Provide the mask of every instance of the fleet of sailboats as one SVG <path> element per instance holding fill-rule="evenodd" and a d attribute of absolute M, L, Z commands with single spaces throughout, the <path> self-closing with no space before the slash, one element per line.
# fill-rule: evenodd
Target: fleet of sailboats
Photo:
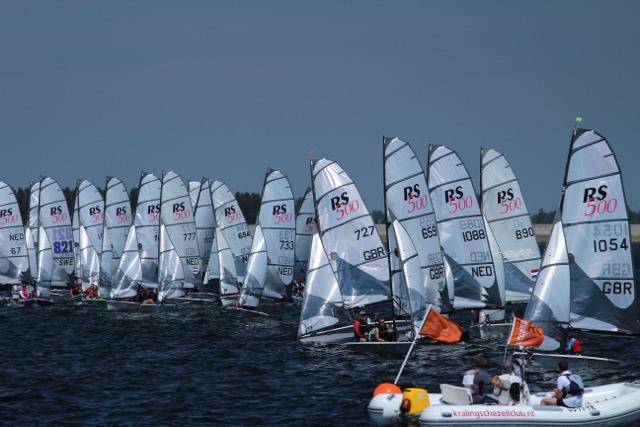
<path fill-rule="evenodd" d="M 291 285 L 297 283 L 302 292 L 298 339 L 303 342 L 352 342 L 354 313 L 361 310 L 382 314 L 411 337 L 429 309 L 457 319 L 466 312 L 479 315 L 471 320 L 493 326 L 512 324 L 505 314 L 522 315 L 544 329 L 544 341 L 532 356 L 542 364 L 554 359 L 571 331 L 632 335 L 640 333 L 628 216 L 620 169 L 606 137 L 592 130 L 574 129 L 560 201 L 544 257 L 540 253 L 519 181 L 504 155 L 495 149 L 480 149 L 480 191 L 478 200 L 471 177 L 456 152 L 445 146 L 429 145 L 425 171 L 411 145 L 394 136 L 383 138 L 383 176 L 387 242 L 383 241 L 354 181 L 337 162 L 326 159 L 311 161 L 311 187 L 307 188 L 297 209 L 289 180 L 280 170 L 266 170 L 256 228 L 252 234 L 235 196 L 223 182 L 206 179 L 188 182 L 171 170 L 159 177 L 142 172 L 134 204 L 121 180 L 109 176 L 103 191 L 85 179 L 77 182 L 72 216 L 61 188 L 52 177 L 43 177 L 31 185 L 28 219 L 24 224 L 15 195 L 10 186 L 0 181 L 0 282 L 11 286 L 14 299 L 23 284 L 42 305 L 65 298 L 72 280 L 78 278 L 83 289 L 98 285 L 98 297 L 114 310 L 133 310 L 195 300 L 196 292 L 214 283 L 214 293 L 223 306 L 257 314 L 264 299 L 291 301 Z"/>

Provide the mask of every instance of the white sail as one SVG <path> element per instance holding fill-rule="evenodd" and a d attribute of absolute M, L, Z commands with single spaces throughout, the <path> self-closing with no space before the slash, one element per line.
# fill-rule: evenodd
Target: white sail
<path fill-rule="evenodd" d="M 268 298 L 281 299 L 287 296 L 287 286 L 291 283 L 293 276 L 294 255 L 295 247 L 295 224 L 294 197 L 287 177 L 279 171 L 268 169 L 263 187 L 261 203 L 258 218 L 258 223 L 261 227 L 266 243 L 268 255 L 268 273 L 264 289 L 263 296 Z"/>
<path fill-rule="evenodd" d="M 349 307 L 356 307 L 383 301 L 390 299 L 389 273 L 388 257 L 371 217 L 354 183 L 348 175 L 336 162 L 324 159 L 311 163 L 314 200 L 318 217 L 318 226 L 323 245 L 331 261 L 338 280 L 345 304 Z"/>
<path fill-rule="evenodd" d="M 130 227 L 125 245 L 115 273 L 113 277 L 112 286 L 111 297 L 118 299 L 132 298 L 136 296 L 138 286 L 142 281 L 142 267 L 135 223 Z"/>
<path fill-rule="evenodd" d="M 80 264 L 81 268 L 78 276 L 81 280 L 83 290 L 85 290 L 92 284 L 98 284 L 100 272 L 100 261 L 99 256 L 92 242 L 88 232 L 83 225 L 80 225 L 79 230 L 79 246 Z"/>
<path fill-rule="evenodd" d="M 492 231 L 502 254 L 506 286 L 506 302 L 528 301 L 534 285 L 540 266 L 541 258 L 528 210 L 517 179 L 504 155 L 493 149 L 481 149 L 481 198 L 482 212 Z"/>
<path fill-rule="evenodd" d="M 295 261 L 294 268 L 294 279 L 302 282 L 306 282 L 306 273 L 310 255 L 312 239 L 313 235 L 317 232 L 316 216 L 314 207 L 313 196 L 313 192 L 309 186 L 304 194 L 302 203 L 296 217 Z"/>
<path fill-rule="evenodd" d="M 29 260 L 29 275 L 25 278 L 28 282 L 36 278 L 37 272 L 37 248 L 33 240 L 33 236 L 37 235 L 37 230 L 32 231 L 28 225 L 25 229 L 25 240 L 26 248 Z"/>
<path fill-rule="evenodd" d="M 29 208 L 28 227 L 32 234 L 31 238 L 34 244 L 34 247 L 37 248 L 38 246 L 39 213 L 39 205 L 40 185 L 40 181 L 37 181 L 31 185 L 30 190 Z M 31 267 L 34 278 L 35 276 L 36 266 L 35 264 Z"/>
<path fill-rule="evenodd" d="M 312 238 L 311 251 L 303 297 L 298 332 L 298 337 L 310 333 L 324 330 L 337 325 L 349 323 L 349 315 L 344 305 L 339 285 L 321 241 L 319 234 L 315 233 Z"/>
<path fill-rule="evenodd" d="M 197 181 L 189 181 L 188 184 L 188 189 L 190 197 L 192 204 L 192 206 L 196 206 L 201 188 L 201 182 Z"/>
<path fill-rule="evenodd" d="M 173 243 L 167 227 L 161 221 L 160 228 L 160 241 L 159 245 L 160 249 L 159 258 L 159 288 L 158 301 L 161 302 L 167 299 L 178 298 L 184 295 L 184 288 L 185 274 L 184 265 Z"/>
<path fill-rule="evenodd" d="M 245 278 L 246 279 L 241 291 L 239 298 L 239 306 L 250 309 L 258 306 L 264 290 L 264 286 L 268 273 L 268 259 L 266 242 L 260 225 L 258 225 L 255 230 Z"/>
<path fill-rule="evenodd" d="M 201 265 L 204 270 L 203 284 L 219 277 L 216 236 L 216 225 L 211 196 L 210 185 L 209 180 L 204 179 L 197 189 L 195 208 L 195 221 Z M 193 193 L 190 193 L 193 202 Z M 190 188 L 193 182 L 190 182 Z"/>
<path fill-rule="evenodd" d="M 233 254 L 223 234 L 219 230 L 216 234 L 218 245 L 218 250 L 217 255 L 219 268 L 220 296 L 223 304 L 231 298 L 238 295 L 239 289 L 237 280 L 236 265 Z"/>
<path fill-rule="evenodd" d="M 68 273 L 63 269 L 55 267 L 54 255 L 46 231 L 41 225 L 38 230 L 39 237 L 38 242 L 38 265 L 36 278 L 37 288 L 37 296 L 41 298 L 46 298 L 50 297 L 50 290 L 53 282 L 65 282 L 68 277 Z"/>
<path fill-rule="evenodd" d="M 96 187 L 90 181 L 84 180 L 79 182 L 76 189 L 75 206 L 73 221 L 74 241 L 74 247 L 77 251 L 76 258 L 76 274 L 78 277 L 85 275 L 86 270 L 82 264 L 84 260 L 81 254 L 84 246 L 81 241 L 80 228 L 84 228 L 86 234 L 93 251 L 99 256 L 102 248 L 103 228 L 105 207 L 103 197 Z M 89 287 L 90 283 L 83 282 L 83 288 Z M 85 249 L 86 254 L 89 249 Z"/>
<path fill-rule="evenodd" d="M 564 334 L 563 327 L 567 326 L 569 322 L 570 290 L 570 280 L 569 261 L 562 222 L 557 218 L 552 229 L 542 262 L 534 290 L 528 303 L 524 317 L 544 329 L 545 337 L 543 342 L 539 349 L 547 351 L 557 350 L 563 341 Z"/>
<path fill-rule="evenodd" d="M 105 199 L 105 216 L 104 220 L 105 226 L 105 236 L 108 232 L 111 244 L 112 272 L 117 268 L 123 252 L 129 229 L 133 221 L 133 215 L 129 195 L 125 186 L 120 179 L 113 177 L 107 179 Z"/>
<path fill-rule="evenodd" d="M 424 172 L 411 146 L 398 138 L 384 138 L 384 177 L 385 199 L 388 223 L 398 220 L 411 238 L 416 249 L 421 268 L 425 277 L 423 297 L 428 297 L 429 302 L 444 311 L 451 311 L 453 302 L 450 298 L 449 286 L 453 286 L 452 282 L 447 285 L 441 246 L 433 205 L 430 197 Z M 388 231 L 389 241 L 389 249 L 393 272 L 399 265 L 396 259 L 393 233 Z M 395 297 L 396 293 L 396 282 L 402 280 L 403 274 L 393 274 L 392 281 Z M 440 298 L 433 299 L 434 291 Z"/>
<path fill-rule="evenodd" d="M 152 174 L 148 173 L 143 173 L 141 177 L 138 194 L 137 206 L 134 220 L 135 228 L 137 235 L 137 243 L 139 247 L 142 272 L 142 283 L 153 286 L 157 285 L 158 277 L 158 233 L 160 217 L 160 210 L 161 206 L 160 201 L 161 183 L 159 179 Z"/>
<path fill-rule="evenodd" d="M 20 211 L 13 189 L 5 183 L 0 180 L 0 283 L 7 284 L 20 284 L 21 280 L 26 278 L 30 267 L 25 232 Z"/>
<path fill-rule="evenodd" d="M 496 277 L 496 271 L 488 241 L 484 220 L 478 204 L 472 182 L 464 165 L 455 152 L 446 147 L 430 145 L 428 161 L 428 185 L 435 212 L 440 240 L 454 277 L 454 307 L 463 309 L 489 307 L 503 307 L 503 301 Z"/>
<path fill-rule="evenodd" d="M 239 281 L 242 283 L 247 266 L 248 258 L 251 249 L 252 241 L 252 237 L 243 214 L 234 196 L 225 184 L 215 180 L 211 185 L 211 194 L 214 208 L 216 223 L 219 227 L 219 231 L 223 233 L 229 247 L 233 253 Z"/>
<path fill-rule="evenodd" d="M 392 224 L 391 228 L 397 245 L 398 258 L 400 262 L 401 269 L 401 273 L 404 277 L 403 281 L 406 287 L 409 303 L 409 312 L 415 320 L 424 318 L 424 310 L 428 304 L 435 304 L 440 301 L 440 293 L 437 288 L 429 287 L 425 286 L 425 282 L 429 279 L 424 273 L 419 255 L 413 240 L 408 232 L 400 221 L 396 219 Z"/>
<path fill-rule="evenodd" d="M 202 281 L 202 272 L 194 212 L 187 186 L 179 175 L 172 171 L 163 173 L 161 196 L 161 224 L 165 226 L 167 234 L 175 253 L 180 259 L 182 265 L 183 283 L 183 288 L 192 288 L 200 285 Z M 163 274 L 160 268 L 159 275 Z"/>
<path fill-rule="evenodd" d="M 71 220 L 67 203 L 64 195 L 58 183 L 50 177 L 41 179 L 39 199 L 39 213 L 38 262 L 41 262 L 42 250 L 50 251 L 53 266 L 44 266 L 44 271 L 51 273 L 47 276 L 39 276 L 51 281 L 49 287 L 67 287 L 69 276 L 74 270 L 74 247 Z M 42 231 L 47 235 L 47 244 L 40 246 L 40 240 L 43 236 Z"/>
<path fill-rule="evenodd" d="M 114 263 L 113 251 L 113 247 L 108 229 L 106 219 L 103 225 L 103 236 L 101 253 L 100 257 L 99 280 L 98 284 L 99 286 L 99 296 L 102 298 L 109 298 L 111 292 L 113 276 L 115 272 L 114 268 L 116 268 L 118 264 Z"/>
<path fill-rule="evenodd" d="M 580 329 L 639 334 L 640 330 L 638 314 L 638 305 L 633 267 L 627 205 L 620 170 L 614 154 L 605 137 L 592 130 L 576 129 L 573 135 L 564 183 L 564 190 L 560 208 L 567 248 L 570 255 L 571 279 L 571 326 Z"/>

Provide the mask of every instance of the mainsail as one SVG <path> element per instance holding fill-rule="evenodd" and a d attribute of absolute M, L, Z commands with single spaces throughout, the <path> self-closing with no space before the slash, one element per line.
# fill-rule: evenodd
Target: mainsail
<path fill-rule="evenodd" d="M 85 262 L 94 262 L 99 258 L 102 247 L 103 227 L 105 206 L 102 196 L 96 187 L 86 179 L 78 183 L 76 190 L 75 205 L 73 221 L 74 245 L 76 252 L 76 263 L 75 267 L 76 276 L 82 278 L 82 285 L 83 289 L 88 288 L 91 283 L 84 280 L 93 277 L 96 282 L 97 276 L 88 273 L 86 268 L 82 264 Z M 84 228 L 88 241 L 82 242 L 80 228 Z M 83 255 L 90 258 L 85 259 Z M 93 259 L 95 253 L 96 260 Z"/>
<path fill-rule="evenodd" d="M 629 334 L 640 334 L 638 304 L 632 259 L 627 207 L 620 170 L 615 155 L 605 137 L 593 130 L 574 129 L 566 168 L 562 195 L 550 241 L 544 255 L 541 270 L 525 318 L 533 321 L 545 330 L 545 340 L 541 348 L 545 350 L 557 348 L 562 339 L 562 326 L 576 329 Z M 556 277 L 551 276 L 558 270 Z"/>
<path fill-rule="evenodd" d="M 258 221 L 265 239 L 268 256 L 268 273 L 264 289 L 263 296 L 268 298 L 281 299 L 287 296 L 287 286 L 291 283 L 293 276 L 295 236 L 295 223 L 294 198 L 287 177 L 279 171 L 268 169 L 266 175 L 262 193 L 261 204 L 258 217 Z"/>
<path fill-rule="evenodd" d="M 111 242 L 111 238 L 108 230 L 106 220 L 103 225 L 103 236 L 101 253 L 100 257 L 99 286 L 99 296 L 102 298 L 109 298 L 111 293 L 112 281 L 114 273 L 114 264 L 117 268 L 117 264 L 114 262 L 113 253 L 113 246 Z"/>
<path fill-rule="evenodd" d="M 39 265 L 38 272 L 38 286 L 59 287 L 67 287 L 69 276 L 74 270 L 74 250 L 73 235 L 68 206 L 64 195 L 58 183 L 48 176 L 40 181 L 39 202 L 39 212 L 38 261 Z M 46 235 L 45 241 L 39 241 Z"/>
<path fill-rule="evenodd" d="M 219 293 L 222 304 L 227 305 L 231 303 L 237 296 L 239 289 L 235 267 L 236 265 L 233 255 L 223 234 L 219 230 L 216 234 L 217 237 L 218 249 L 217 255 L 219 268 L 219 277 L 220 289 Z"/>
<path fill-rule="evenodd" d="M 238 305 L 244 308 L 254 308 L 258 306 L 264 290 L 264 286 L 268 273 L 268 259 L 266 242 L 260 225 L 258 225 L 255 230 L 245 278 L 246 279 L 239 296 Z"/>
<path fill-rule="evenodd" d="M 347 311 L 344 306 L 340 288 L 321 240 L 319 234 L 315 233 L 312 238 L 311 252 L 304 291 L 298 331 L 298 337 L 310 333 L 330 328 L 340 324 L 348 324 L 350 319 Z"/>
<path fill-rule="evenodd" d="M 252 244 L 252 237 L 243 214 L 234 196 L 225 184 L 215 180 L 211 185 L 211 194 L 214 208 L 216 223 L 218 225 L 219 231 L 223 233 L 228 245 L 234 256 L 238 280 L 242 283 L 247 266 L 248 259 Z"/>
<path fill-rule="evenodd" d="M 142 271 L 142 282 L 148 285 L 156 286 L 158 279 L 158 235 L 160 216 L 160 202 L 161 182 L 157 177 L 150 173 L 143 173 L 140 180 L 137 205 L 134 222 L 136 228 L 131 228 L 137 232 L 137 242 L 140 253 L 140 259 Z"/>
<path fill-rule="evenodd" d="M 167 228 L 161 220 L 159 234 L 160 238 L 159 247 L 159 275 L 158 279 L 159 287 L 158 301 L 161 302 L 167 299 L 178 298 L 184 295 L 184 287 L 185 273 L 184 266 L 180 257 L 173 244 Z"/>
<path fill-rule="evenodd" d="M 113 277 L 111 297 L 117 299 L 132 298 L 137 295 L 138 286 L 142 281 L 142 265 L 140 255 L 136 229 L 136 225 L 131 225 L 119 263 L 115 273 Z"/>
<path fill-rule="evenodd" d="M 351 308 L 390 300 L 389 271 L 388 257 L 371 217 L 354 183 L 345 171 L 334 161 L 323 159 L 311 162 L 314 201 L 318 218 L 318 226 L 323 245 L 328 254 L 337 277 L 345 304 Z"/>
<path fill-rule="evenodd" d="M 166 237 L 170 240 L 170 244 L 165 242 L 165 247 L 172 246 L 175 253 L 179 258 L 182 265 L 183 288 L 192 288 L 198 286 L 202 281 L 202 271 L 193 208 L 187 187 L 181 177 L 173 171 L 163 173 L 161 196 L 161 223 L 166 229 Z M 159 275 L 164 274 L 160 268 Z"/>
<path fill-rule="evenodd" d="M 5 183 L 0 180 L 0 283 L 7 284 L 20 284 L 22 279 L 27 279 L 27 275 L 29 270 L 29 255 L 27 251 L 27 244 L 25 232 L 19 207 L 13 189 Z"/>
<path fill-rule="evenodd" d="M 80 270 L 78 276 L 81 280 L 83 289 L 87 288 L 92 284 L 98 284 L 100 272 L 100 258 L 93 244 L 86 228 L 81 224 L 79 228 L 79 244 Z"/>
<path fill-rule="evenodd" d="M 444 146 L 430 145 L 428 159 L 428 182 L 430 195 L 434 206 L 440 240 L 453 274 L 454 282 L 454 307 L 463 309 L 489 307 L 501 307 L 505 304 L 496 276 L 496 269 L 487 237 L 485 223 L 478 204 L 472 182 L 464 165 L 455 152 Z"/>
<path fill-rule="evenodd" d="M 104 221 L 105 225 L 103 234 L 105 240 L 107 233 L 110 240 L 110 244 L 112 251 L 112 270 L 114 273 L 120 261 L 127 237 L 128 232 L 133 220 L 132 210 L 129 195 L 124 184 L 118 178 L 112 177 L 107 178 L 105 201 L 105 214 Z M 105 249 L 105 245 L 103 245 L 103 252 Z"/>
<path fill-rule="evenodd" d="M 481 198 L 482 212 L 492 231 L 502 254 L 506 286 L 506 302 L 528 301 L 539 271 L 541 259 L 539 249 L 526 205 L 517 179 L 504 155 L 493 149 L 483 149 L 481 151 Z"/>
<path fill-rule="evenodd" d="M 209 180 L 203 179 L 202 183 L 198 185 L 197 190 L 195 206 L 195 221 L 201 265 L 204 270 L 203 284 L 219 277 L 218 266 L 216 236 L 216 225 L 211 196 L 210 185 Z M 192 202 L 194 194 L 191 193 Z"/>
<path fill-rule="evenodd" d="M 306 281 L 307 268 L 311 249 L 312 237 L 317 231 L 316 217 L 313 200 L 313 193 L 310 187 L 308 187 L 303 197 L 302 203 L 296 216 L 296 231 L 295 250 L 294 279 L 302 282 Z"/>
<path fill-rule="evenodd" d="M 422 296 L 444 311 L 451 311 L 453 300 L 453 283 L 447 284 L 446 280 L 444 264 L 434 209 L 430 197 L 424 172 L 411 146 L 398 138 L 385 138 L 383 143 L 384 151 L 384 177 L 385 199 L 388 225 L 397 219 L 412 239 L 424 277 Z M 403 276 L 395 251 L 396 242 L 394 233 L 388 230 L 389 251 L 392 265 L 392 283 L 395 296 L 402 296 L 402 280 Z M 439 295 L 436 299 L 433 295 Z"/>

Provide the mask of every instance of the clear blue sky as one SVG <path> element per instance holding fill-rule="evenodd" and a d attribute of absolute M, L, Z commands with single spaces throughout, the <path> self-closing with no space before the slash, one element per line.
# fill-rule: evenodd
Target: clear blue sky
<path fill-rule="evenodd" d="M 477 181 L 480 146 L 492 146 L 505 153 L 519 177 L 530 209 L 553 209 L 557 205 L 571 128 L 577 115 L 584 117 L 583 126 L 596 128 L 610 139 L 622 165 L 630 206 L 640 209 L 640 177 L 638 136 L 640 87 L 639 23 L 640 2 L 504 1 L 321 1 L 313 2 L 287 1 L 101 1 L 4 1 L 0 3 L 0 135 L 2 150 L 0 178 L 17 188 L 45 173 L 72 187 L 79 176 L 103 185 L 106 174 L 122 177 L 128 185 L 136 184 L 141 169 L 158 173 L 170 167 L 187 178 L 210 177 L 226 181 L 233 191 L 260 191 L 267 165 L 288 173 L 297 196 L 303 192 L 309 181 L 307 149 L 314 148 L 317 155 L 338 160 L 357 182 L 371 210 L 382 207 L 381 136 L 399 136 L 412 143 L 424 162 L 427 143 L 446 144 L 458 151 Z"/>

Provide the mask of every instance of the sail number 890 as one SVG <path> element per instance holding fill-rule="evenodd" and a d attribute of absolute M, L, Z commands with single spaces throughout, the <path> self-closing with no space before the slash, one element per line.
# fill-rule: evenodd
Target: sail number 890
<path fill-rule="evenodd" d="M 518 240 L 524 238 L 530 237 L 534 237 L 534 232 L 533 227 L 527 227 L 525 228 L 516 230 L 515 232 L 515 236 Z"/>

